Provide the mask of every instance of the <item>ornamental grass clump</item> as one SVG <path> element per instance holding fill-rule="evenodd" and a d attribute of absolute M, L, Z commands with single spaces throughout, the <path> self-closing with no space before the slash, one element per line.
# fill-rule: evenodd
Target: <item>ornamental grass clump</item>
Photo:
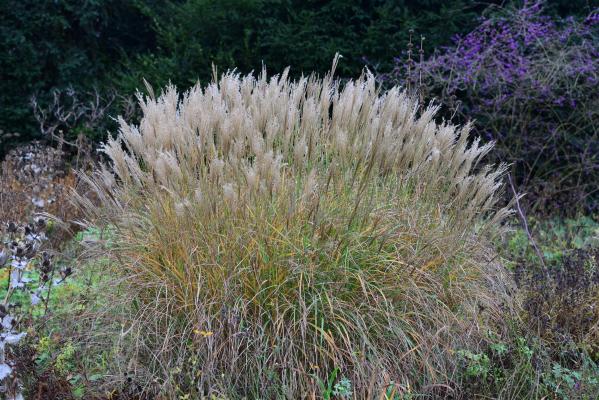
<path fill-rule="evenodd" d="M 264 70 L 258 78 L 229 72 L 203 88 L 198 84 L 183 94 L 168 86 L 160 96 L 139 96 L 143 116 L 138 126 L 120 119 L 120 132 L 102 146 L 110 164 L 86 179 L 97 192 L 98 204 L 79 199 L 90 224 L 110 225 L 112 248 L 115 304 L 126 305 L 118 320 L 125 332 L 119 340 L 136 375 L 147 378 L 145 389 L 176 395 L 265 398 L 317 396 L 340 382 L 358 398 L 379 396 L 392 385 L 394 391 L 459 392 L 454 351 L 482 347 L 489 329 L 501 334 L 499 326 L 511 306 L 509 281 L 484 245 L 483 231 L 498 224 L 509 212 L 495 207 L 504 166 L 493 167 L 479 163 L 492 146 L 468 141 L 469 128 L 433 121 L 437 108 L 431 105 L 420 112 L 418 103 L 396 87 L 381 93 L 370 73 L 342 84 L 329 75 L 321 79 L 311 76 L 290 82 L 286 73 L 268 78 Z"/>

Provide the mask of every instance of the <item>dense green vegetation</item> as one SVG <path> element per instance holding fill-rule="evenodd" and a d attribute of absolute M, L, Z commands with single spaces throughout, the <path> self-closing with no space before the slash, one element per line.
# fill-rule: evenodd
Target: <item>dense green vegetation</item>
<path fill-rule="evenodd" d="M 50 89 L 71 86 L 76 88 L 103 87 L 109 84 L 106 76 L 114 71 L 125 54 L 148 51 L 154 47 L 155 37 L 150 20 L 143 15 L 133 1 L 92 1 L 84 2 L 71 0 L 51 1 L 1 1 L 0 6 L 0 55 L 1 86 L 0 95 L 0 128 L 6 132 L 20 132 L 25 139 L 34 135 L 38 130 L 29 105 L 30 97 L 35 94 L 46 100 L 50 98 Z"/>
<path fill-rule="evenodd" d="M 298 0 L 192 0 L 182 1 L 128 0 L 86 1 L 68 0 L 48 1 L 26 0 L 6 0 L 0 3 L 0 129 L 6 133 L 18 132 L 22 141 L 39 135 L 37 124 L 31 111 L 30 97 L 35 94 L 43 106 L 52 100 L 51 89 L 71 87 L 81 91 L 97 88 L 101 94 L 115 90 L 128 97 L 138 88 L 143 88 L 142 77 L 157 87 L 170 81 L 185 89 L 199 79 L 205 81 L 211 77 L 213 63 L 221 70 L 236 68 L 241 72 L 259 71 L 265 65 L 275 72 L 292 65 L 291 75 L 327 71 L 334 54 L 339 51 L 344 57 L 337 73 L 347 77 L 357 77 L 365 64 L 383 73 L 393 67 L 393 60 L 405 51 L 410 28 L 426 37 L 426 52 L 448 44 L 453 34 L 466 32 L 476 25 L 478 17 L 491 2 L 460 0 L 449 2 L 438 0 L 415 1 L 405 0 L 334 0 L 330 1 Z M 551 2 L 550 11 L 561 14 L 588 13 L 590 6 L 585 0 Z M 0 136 L 0 149 L 16 142 Z M 113 116 L 122 112 L 116 102 L 108 113 Z M 99 130 L 102 134 L 113 125 L 102 125 Z"/>

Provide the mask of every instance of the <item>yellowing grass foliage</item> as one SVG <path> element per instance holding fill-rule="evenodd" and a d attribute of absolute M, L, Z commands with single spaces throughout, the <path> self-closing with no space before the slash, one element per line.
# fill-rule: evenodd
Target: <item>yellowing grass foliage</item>
<path fill-rule="evenodd" d="M 330 76 L 289 81 L 285 72 L 280 76 L 243 76 L 230 72 L 205 87 L 197 85 L 182 95 L 170 86 L 159 96 L 139 97 L 144 116 L 138 126 L 120 120 L 120 133 L 102 147 L 111 164 L 87 179 L 98 191 L 99 207 L 80 199 L 92 224 L 110 224 L 115 232 L 113 273 L 125 287 L 119 300 L 130 304 L 134 313 L 125 323 L 138 370 L 159 382 L 158 390 L 169 396 L 219 394 L 231 397 L 292 398 L 323 395 L 319 380 L 326 383 L 335 367 L 350 382 L 356 398 L 380 397 L 388 385 L 395 385 L 395 393 L 414 388 L 431 391 L 456 391 L 454 350 L 465 348 L 475 349 L 505 313 L 498 304 L 509 305 L 507 280 L 484 249 L 481 229 L 498 223 L 509 211 L 494 209 L 503 169 L 478 164 L 491 147 L 468 142 L 468 128 L 433 121 L 436 109 L 432 106 L 419 113 L 418 104 L 397 87 L 381 93 L 370 74 L 342 84 Z"/>

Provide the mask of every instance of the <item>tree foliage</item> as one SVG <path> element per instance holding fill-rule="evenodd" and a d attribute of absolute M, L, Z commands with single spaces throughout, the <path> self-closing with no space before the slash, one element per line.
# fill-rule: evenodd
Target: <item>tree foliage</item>
<path fill-rule="evenodd" d="M 67 0 L 46 1 L 28 0 L 5 0 L 0 3 L 0 14 L 2 18 L 0 24 L 0 129 L 11 132 L 18 131 L 29 137 L 37 130 L 29 103 L 31 95 L 48 96 L 53 88 L 72 86 L 78 88 L 87 88 L 106 85 L 104 78 L 124 52 L 136 52 L 146 51 L 154 47 L 154 32 L 145 16 L 139 12 L 135 2 L 127 0 L 91 0 L 87 1 Z"/>
<path fill-rule="evenodd" d="M 71 86 L 84 91 L 96 88 L 103 92 L 115 90 L 123 94 L 133 94 L 136 89 L 143 87 L 143 77 L 157 87 L 170 81 L 184 89 L 199 80 L 206 81 L 211 77 L 213 64 L 221 70 L 236 68 L 243 73 L 258 71 L 266 64 L 271 71 L 280 71 L 290 65 L 292 78 L 315 71 L 321 74 L 327 71 L 336 51 L 344 56 L 337 72 L 344 77 L 357 77 L 365 65 L 376 71 L 387 71 L 392 68 L 393 58 L 405 51 L 410 28 L 425 36 L 427 52 L 449 43 L 451 35 L 471 30 L 487 6 L 498 1 L 457 0 L 450 2 L 438 0 L 169 0 L 5 0 L 0 3 L 0 129 L 6 132 L 20 132 L 25 139 L 35 136 L 38 130 L 29 105 L 29 98 L 35 93 L 40 103 L 52 101 L 51 91 Z M 554 1 L 553 13 L 588 12 L 587 0 Z"/>

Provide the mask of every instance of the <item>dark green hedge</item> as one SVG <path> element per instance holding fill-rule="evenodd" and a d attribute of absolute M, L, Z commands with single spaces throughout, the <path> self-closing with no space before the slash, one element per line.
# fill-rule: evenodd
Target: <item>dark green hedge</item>
<path fill-rule="evenodd" d="M 242 72 L 259 71 L 263 63 L 272 71 L 279 71 L 292 65 L 291 75 L 315 72 L 323 73 L 329 69 L 335 53 L 340 52 L 345 58 L 338 68 L 342 76 L 358 76 L 366 62 L 383 69 L 391 64 L 394 57 L 406 48 L 409 28 L 413 28 L 427 36 L 427 46 L 432 48 L 449 42 L 451 34 L 470 28 L 476 23 L 476 18 L 485 7 L 480 2 L 461 0 L 449 2 L 442 0 L 415 1 L 367 0 L 334 0 L 326 1 L 304 0 L 190 0 L 183 2 L 172 2 L 166 7 L 146 7 L 146 15 L 153 20 L 158 43 L 156 51 L 131 57 L 127 61 L 127 68 L 118 83 L 129 89 L 138 86 L 142 75 L 155 84 L 163 84 L 169 79 L 180 85 L 187 85 L 198 79 L 210 79 L 212 62 L 222 70 L 235 67 Z"/>
<path fill-rule="evenodd" d="M 477 18 L 490 2 L 467 0 L 446 1 L 442 0 L 188 0 L 3 0 L 0 4 L 0 127 L 4 132 L 19 131 L 23 140 L 35 137 L 37 130 L 29 105 L 30 95 L 37 94 L 41 101 L 48 100 L 51 89 L 72 86 L 79 90 L 95 88 L 129 94 L 142 87 L 143 77 L 157 87 L 170 81 L 184 88 L 197 80 L 209 80 L 213 62 L 221 70 L 235 67 L 241 72 L 258 71 L 265 63 L 270 71 L 279 71 L 291 64 L 293 76 L 314 71 L 323 73 L 329 69 L 336 51 L 345 56 L 338 69 L 341 76 L 357 76 L 367 62 L 372 69 L 383 71 L 393 65 L 393 58 L 405 51 L 409 28 L 426 36 L 426 51 L 449 43 L 452 34 L 469 30 L 477 24 Z M 586 0 L 560 1 L 550 2 L 556 13 L 584 12 L 589 6 Z"/>
<path fill-rule="evenodd" d="M 0 129 L 6 132 L 20 132 L 25 139 L 38 132 L 29 104 L 31 95 L 36 94 L 42 99 L 47 98 L 52 88 L 63 88 L 71 85 L 77 88 L 101 87 L 109 83 L 108 77 L 119 65 L 124 53 L 134 54 L 151 51 L 155 48 L 155 33 L 148 18 L 140 12 L 135 2 L 127 0 L 2 0 L 0 5 Z"/>

